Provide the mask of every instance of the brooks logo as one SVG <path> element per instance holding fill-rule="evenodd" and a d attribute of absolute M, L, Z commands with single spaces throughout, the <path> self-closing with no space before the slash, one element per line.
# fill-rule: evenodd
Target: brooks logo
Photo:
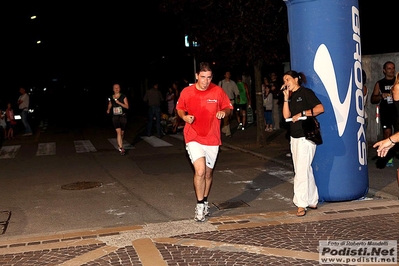
<path fill-rule="evenodd" d="M 360 36 L 359 13 L 357 8 L 353 6 L 352 9 L 352 19 L 353 39 L 355 42 L 355 50 L 353 55 L 354 63 L 353 67 L 351 70 L 347 91 L 343 102 L 340 101 L 336 74 L 334 69 L 333 62 L 327 47 L 323 44 L 320 45 L 316 52 L 314 62 L 314 69 L 321 80 L 331 101 L 338 130 L 339 137 L 342 137 L 345 132 L 347 125 L 351 103 L 352 87 L 353 79 L 356 85 L 356 108 L 357 116 L 356 121 L 359 125 L 357 136 L 358 160 L 361 165 L 367 165 L 367 149 L 364 122 L 365 124 L 364 113 L 364 100 L 362 86 L 362 75 L 360 41 Z"/>

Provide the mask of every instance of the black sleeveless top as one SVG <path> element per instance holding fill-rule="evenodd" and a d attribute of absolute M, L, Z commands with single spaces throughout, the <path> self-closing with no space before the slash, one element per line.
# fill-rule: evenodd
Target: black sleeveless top
<path fill-rule="evenodd" d="M 126 115 L 126 113 L 127 109 L 124 108 L 114 100 L 113 95 L 110 97 L 111 105 L 112 103 L 112 108 L 111 110 L 113 115 Z M 118 101 L 123 103 L 126 96 L 122 93 L 120 93 L 120 95 L 118 99 L 117 99 Z"/>
<path fill-rule="evenodd" d="M 380 91 L 381 95 L 383 93 L 387 93 L 391 94 L 391 90 L 395 80 L 396 79 L 388 80 L 384 78 L 376 82 L 379 84 Z M 388 102 L 387 99 L 382 99 L 380 103 L 380 111 L 392 110 L 392 109 L 394 106 L 392 98 L 392 94 L 391 96 L 391 102 Z"/>

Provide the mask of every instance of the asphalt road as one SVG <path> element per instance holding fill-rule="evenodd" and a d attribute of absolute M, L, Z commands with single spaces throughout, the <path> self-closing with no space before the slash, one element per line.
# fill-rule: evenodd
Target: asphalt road
<path fill-rule="evenodd" d="M 44 128 L 37 130 L 33 137 L 23 137 L 19 135 L 13 140 L 4 141 L 3 146 L 18 146 L 13 158 L 0 159 L 2 172 L 0 182 L 2 221 L 10 214 L 6 227 L 3 231 L 5 236 L 45 234 L 76 230 L 90 229 L 191 219 L 194 215 L 195 199 L 192 181 L 193 172 L 185 150 L 182 135 L 167 135 L 162 140 L 166 146 L 154 147 L 140 137 L 140 128 L 131 128 L 126 134 L 126 142 L 132 146 L 125 156 L 121 156 L 109 140 L 116 137 L 110 125 L 93 125 L 82 128 L 70 128 L 46 124 Z M 247 213 L 290 210 L 294 207 L 292 203 L 292 169 L 238 150 L 222 147 L 215 170 L 213 187 L 209 199 L 213 216 Z M 90 142 L 96 150 L 91 152 L 77 152 L 76 143 Z"/>

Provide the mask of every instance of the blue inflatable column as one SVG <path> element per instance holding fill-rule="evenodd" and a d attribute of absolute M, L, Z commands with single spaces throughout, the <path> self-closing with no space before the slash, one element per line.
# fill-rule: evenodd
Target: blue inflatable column
<path fill-rule="evenodd" d="M 318 116 L 321 126 L 324 143 L 318 146 L 313 164 L 314 173 L 319 192 L 320 201 L 344 201 L 358 199 L 366 195 L 368 191 L 368 178 L 367 149 L 362 86 L 362 75 L 360 25 L 358 4 L 358 0 L 285 0 L 288 12 L 290 52 L 291 58 L 291 69 L 302 72 L 306 75 L 308 83 L 304 85 L 314 90 L 324 106 L 325 112 Z"/>

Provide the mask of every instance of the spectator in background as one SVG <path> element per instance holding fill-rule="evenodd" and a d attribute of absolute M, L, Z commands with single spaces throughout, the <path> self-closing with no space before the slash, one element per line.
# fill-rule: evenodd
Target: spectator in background
<path fill-rule="evenodd" d="M 1 138 L 3 139 L 7 139 L 7 130 L 6 117 L 6 113 L 2 110 L 0 110 L 0 124 Z"/>
<path fill-rule="evenodd" d="M 182 121 L 180 117 L 177 115 L 176 104 L 177 106 L 177 101 L 180 95 L 180 91 L 182 90 L 189 85 L 188 81 L 185 79 L 183 79 L 183 85 L 186 87 L 179 88 L 179 83 L 180 82 L 176 81 L 172 83 L 172 88 L 175 94 L 175 99 L 174 103 L 175 107 L 174 112 L 174 116 L 172 119 L 172 131 L 173 133 L 177 133 L 178 129 L 184 127 L 184 121 Z"/>
<path fill-rule="evenodd" d="M 367 106 L 368 98 L 368 89 L 366 85 L 367 80 L 367 76 L 365 71 L 362 68 L 362 78 L 363 88 L 364 106 L 364 113 L 365 123 L 365 127 L 367 130 L 368 122 Z"/>
<path fill-rule="evenodd" d="M 29 101 L 29 96 L 26 92 L 25 88 L 24 87 L 20 87 L 19 91 L 21 95 L 19 96 L 18 101 L 17 101 L 21 117 L 21 119 L 25 129 L 25 133 L 21 136 L 32 136 L 32 130 L 30 126 L 28 121 Z"/>
<path fill-rule="evenodd" d="M 263 106 L 264 111 L 265 125 L 265 132 L 269 132 L 273 131 L 273 96 L 271 92 L 271 85 L 267 76 L 263 78 L 262 89 Z"/>
<path fill-rule="evenodd" d="M 270 75 L 270 80 L 271 90 L 273 97 L 273 121 L 274 127 L 273 125 L 273 130 L 278 130 L 281 128 L 283 119 L 282 116 L 282 112 L 283 100 L 284 98 L 282 93 L 280 93 L 280 89 L 282 84 L 278 79 L 277 73 L 275 72 L 271 72 Z"/>
<path fill-rule="evenodd" d="M 228 96 L 231 102 L 232 106 L 234 106 L 236 97 L 239 98 L 239 91 L 237 85 L 235 81 L 231 80 L 231 73 L 230 71 L 226 71 L 224 75 L 224 79 L 220 81 L 219 81 L 218 85 L 223 88 L 223 89 Z M 225 133 L 226 137 L 231 137 L 230 121 L 233 114 L 231 111 L 230 115 L 224 117 L 223 122 L 222 132 Z"/>
<path fill-rule="evenodd" d="M 270 85 L 266 85 L 265 87 L 264 85 L 264 92 L 262 87 L 263 99 L 264 114 L 265 122 L 265 131 L 268 132 L 272 132 L 273 130 L 273 110 L 272 112 L 273 106 L 273 98 Z"/>
<path fill-rule="evenodd" d="M 17 123 L 14 116 L 14 113 L 11 102 L 7 103 L 6 114 L 7 133 L 7 138 L 9 139 L 13 139 L 14 137 L 14 130 L 15 126 Z"/>
<path fill-rule="evenodd" d="M 182 90 L 179 89 L 179 85 L 178 81 L 176 81 L 172 83 L 172 89 L 175 96 L 174 99 L 174 105 L 176 108 L 177 101 L 180 95 L 180 91 Z M 176 112 L 176 110 L 174 110 L 175 114 L 173 115 L 177 115 Z"/>
<path fill-rule="evenodd" d="M 237 84 L 236 82 L 239 92 L 239 97 L 236 98 L 236 102 L 235 106 L 236 110 L 236 118 L 239 125 L 238 125 L 237 129 L 240 130 L 245 130 L 246 125 L 247 111 L 247 105 L 251 107 L 251 101 L 249 93 L 249 89 L 248 84 L 242 81 L 242 77 L 238 75 L 237 80 Z"/>
<path fill-rule="evenodd" d="M 173 88 L 171 87 L 169 87 L 165 97 L 167 104 L 167 108 L 169 117 L 173 117 L 175 112 L 175 106 L 176 96 Z"/>
<path fill-rule="evenodd" d="M 395 132 L 399 132 L 399 71 L 398 71 L 395 76 L 395 80 L 393 85 L 392 88 L 392 94 L 397 113 L 397 120 L 394 127 L 395 131 Z"/>
<path fill-rule="evenodd" d="M 372 147 L 377 149 L 377 154 L 378 156 L 383 158 L 386 157 L 390 150 L 396 146 L 396 145 L 399 141 L 399 132 L 397 132 L 387 138 L 377 142 Z M 396 175 L 397 181 L 398 187 L 399 185 L 399 171 L 396 171 Z"/>
<path fill-rule="evenodd" d="M 399 132 L 399 71 L 398 71 L 395 76 L 395 80 L 391 90 L 393 99 L 397 114 L 397 119 L 395 124 L 394 127 L 393 126 L 395 132 Z M 394 154 L 392 155 L 394 158 L 397 152 L 398 148 L 396 145 L 395 148 L 390 151 Z M 397 174 L 398 180 L 398 186 L 399 184 L 399 170 Z"/>
<path fill-rule="evenodd" d="M 303 121 L 299 120 L 302 116 L 316 116 L 324 112 L 324 107 L 320 101 L 312 90 L 303 86 L 306 82 L 306 78 L 303 73 L 291 70 L 287 72 L 283 75 L 284 84 L 278 89 L 284 93 L 283 118 L 292 118 L 292 122 L 290 122 L 290 144 L 294 169 L 294 193 L 293 202 L 297 207 L 297 216 L 305 216 L 307 208 L 316 209 L 317 207 L 319 196 L 313 172 L 312 164 L 317 145 L 311 141 L 307 140 L 302 125 Z"/>
<path fill-rule="evenodd" d="M 161 128 L 161 107 L 162 103 L 164 100 L 164 98 L 162 94 L 159 90 L 159 85 L 158 83 L 154 83 L 152 87 L 153 88 L 148 89 L 145 94 L 142 100 L 148 104 L 148 112 L 147 131 L 147 135 L 149 138 L 152 134 L 152 129 L 154 118 L 155 116 L 155 124 L 157 132 L 157 136 L 162 139 L 163 135 Z"/>
<path fill-rule="evenodd" d="M 395 79 L 395 64 L 391 61 L 386 61 L 383 66 L 383 71 L 384 77 L 376 82 L 373 92 L 371 96 L 371 104 L 379 104 L 380 118 L 381 125 L 383 133 L 383 138 L 385 139 L 392 135 L 393 131 L 393 127 L 395 126 L 397 119 L 397 113 L 392 96 L 391 90 L 393 86 Z M 393 158 L 389 154 L 388 161 L 385 166 L 393 166 Z"/>

